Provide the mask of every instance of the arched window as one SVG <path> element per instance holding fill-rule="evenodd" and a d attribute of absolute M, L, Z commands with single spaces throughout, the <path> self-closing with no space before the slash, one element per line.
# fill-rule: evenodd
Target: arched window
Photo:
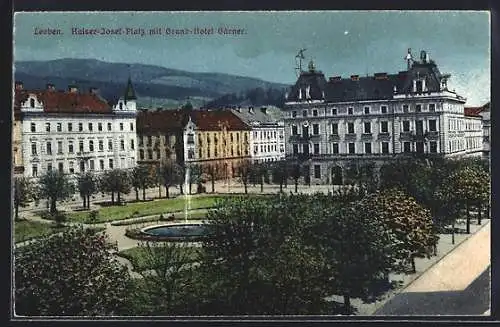
<path fill-rule="evenodd" d="M 30 107 L 33 108 L 35 107 L 35 101 L 32 97 L 30 100 Z"/>

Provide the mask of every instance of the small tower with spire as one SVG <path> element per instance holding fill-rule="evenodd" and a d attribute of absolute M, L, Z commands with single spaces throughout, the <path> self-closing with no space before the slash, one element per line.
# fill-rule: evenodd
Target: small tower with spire
<path fill-rule="evenodd" d="M 137 97 L 135 93 L 131 79 L 130 74 L 129 75 L 126 88 L 123 96 L 119 98 L 117 104 L 113 107 L 113 111 L 120 113 L 120 112 L 125 113 L 135 112 L 137 108 L 137 104 L 136 103 Z"/>

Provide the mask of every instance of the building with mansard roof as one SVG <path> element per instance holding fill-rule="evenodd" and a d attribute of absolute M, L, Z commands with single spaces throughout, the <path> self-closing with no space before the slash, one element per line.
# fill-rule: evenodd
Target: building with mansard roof
<path fill-rule="evenodd" d="M 70 85 L 66 91 L 57 90 L 53 84 L 48 84 L 46 90 L 24 90 L 22 82 L 15 82 L 14 101 L 14 115 L 18 118 L 20 130 L 22 164 L 22 168 L 18 166 L 17 171 L 22 171 L 23 176 L 36 178 L 51 170 L 56 169 L 71 176 L 88 171 L 101 172 L 116 168 L 128 169 L 136 166 L 136 96 L 130 79 L 129 79 L 123 96 L 119 98 L 116 104 L 111 105 L 99 95 L 97 89 L 92 88 L 87 92 L 83 92 L 74 85 Z"/>
<path fill-rule="evenodd" d="M 328 78 L 310 62 L 307 71 L 301 71 L 297 80 L 286 95 L 284 114 L 287 158 L 301 162 L 306 168 L 306 178 L 312 183 L 342 183 L 346 167 L 354 162 L 372 161 L 379 166 L 385 161 L 405 153 L 427 153 L 449 157 L 467 155 L 480 155 L 482 148 L 482 123 L 480 118 L 464 115 L 464 104 L 467 100 L 448 87 L 449 74 L 442 74 L 435 63 L 425 51 L 421 51 L 419 60 L 413 59 L 410 50 L 407 56 L 407 69 L 393 74 L 377 73 L 372 76 L 352 75 L 348 77 L 334 76 Z"/>
<path fill-rule="evenodd" d="M 230 110 L 251 128 L 249 135 L 249 141 L 250 157 L 254 163 L 269 162 L 277 161 L 285 159 L 285 150 L 284 123 L 281 109 L 274 107 L 265 107 L 255 108 L 253 106 L 246 108 L 238 107 Z"/>

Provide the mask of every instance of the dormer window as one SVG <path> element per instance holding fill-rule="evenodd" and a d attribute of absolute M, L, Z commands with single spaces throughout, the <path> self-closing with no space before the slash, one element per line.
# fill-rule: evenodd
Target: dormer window
<path fill-rule="evenodd" d="M 35 101 L 32 97 L 30 100 L 30 107 L 33 108 L 35 107 Z"/>
<path fill-rule="evenodd" d="M 121 101 L 119 104 L 119 109 L 122 110 L 123 110 L 123 104 Z"/>
<path fill-rule="evenodd" d="M 422 93 L 423 91 L 423 81 L 421 80 L 417 80 L 416 83 L 416 92 L 418 93 Z"/>

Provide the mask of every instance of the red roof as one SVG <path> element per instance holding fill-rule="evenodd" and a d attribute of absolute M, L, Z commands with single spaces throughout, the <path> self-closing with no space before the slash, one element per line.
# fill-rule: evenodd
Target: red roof
<path fill-rule="evenodd" d="M 15 95 L 14 112 L 20 112 L 21 103 L 28 99 L 29 94 L 35 94 L 38 100 L 42 102 L 44 108 L 44 112 L 51 113 L 112 113 L 112 108 L 106 101 L 95 94 L 87 93 L 69 92 L 50 90 L 16 90 Z"/>
<path fill-rule="evenodd" d="M 178 129 L 182 129 L 184 126 L 183 122 L 183 118 L 187 118 L 186 113 L 179 110 L 145 111 L 140 110 L 137 115 L 137 131 L 140 133 L 149 133 L 170 131 Z"/>
<path fill-rule="evenodd" d="M 250 126 L 246 124 L 237 116 L 229 110 L 193 110 L 191 113 L 192 120 L 196 125 L 199 130 L 206 131 L 221 131 L 221 124 L 225 125 L 228 130 L 250 130 Z"/>
<path fill-rule="evenodd" d="M 237 116 L 229 110 L 194 110 L 172 109 L 174 110 L 146 111 L 140 111 L 137 116 L 137 129 L 139 133 L 152 132 L 161 132 L 184 128 L 190 117 L 193 122 L 197 127 L 198 130 L 205 131 L 221 131 L 221 124 L 227 125 L 227 130 L 248 130 L 251 128 L 246 124 Z"/>
<path fill-rule="evenodd" d="M 482 117 L 478 114 L 481 113 L 484 109 L 484 107 L 464 107 L 464 114 L 465 116 L 478 117 Z"/>

